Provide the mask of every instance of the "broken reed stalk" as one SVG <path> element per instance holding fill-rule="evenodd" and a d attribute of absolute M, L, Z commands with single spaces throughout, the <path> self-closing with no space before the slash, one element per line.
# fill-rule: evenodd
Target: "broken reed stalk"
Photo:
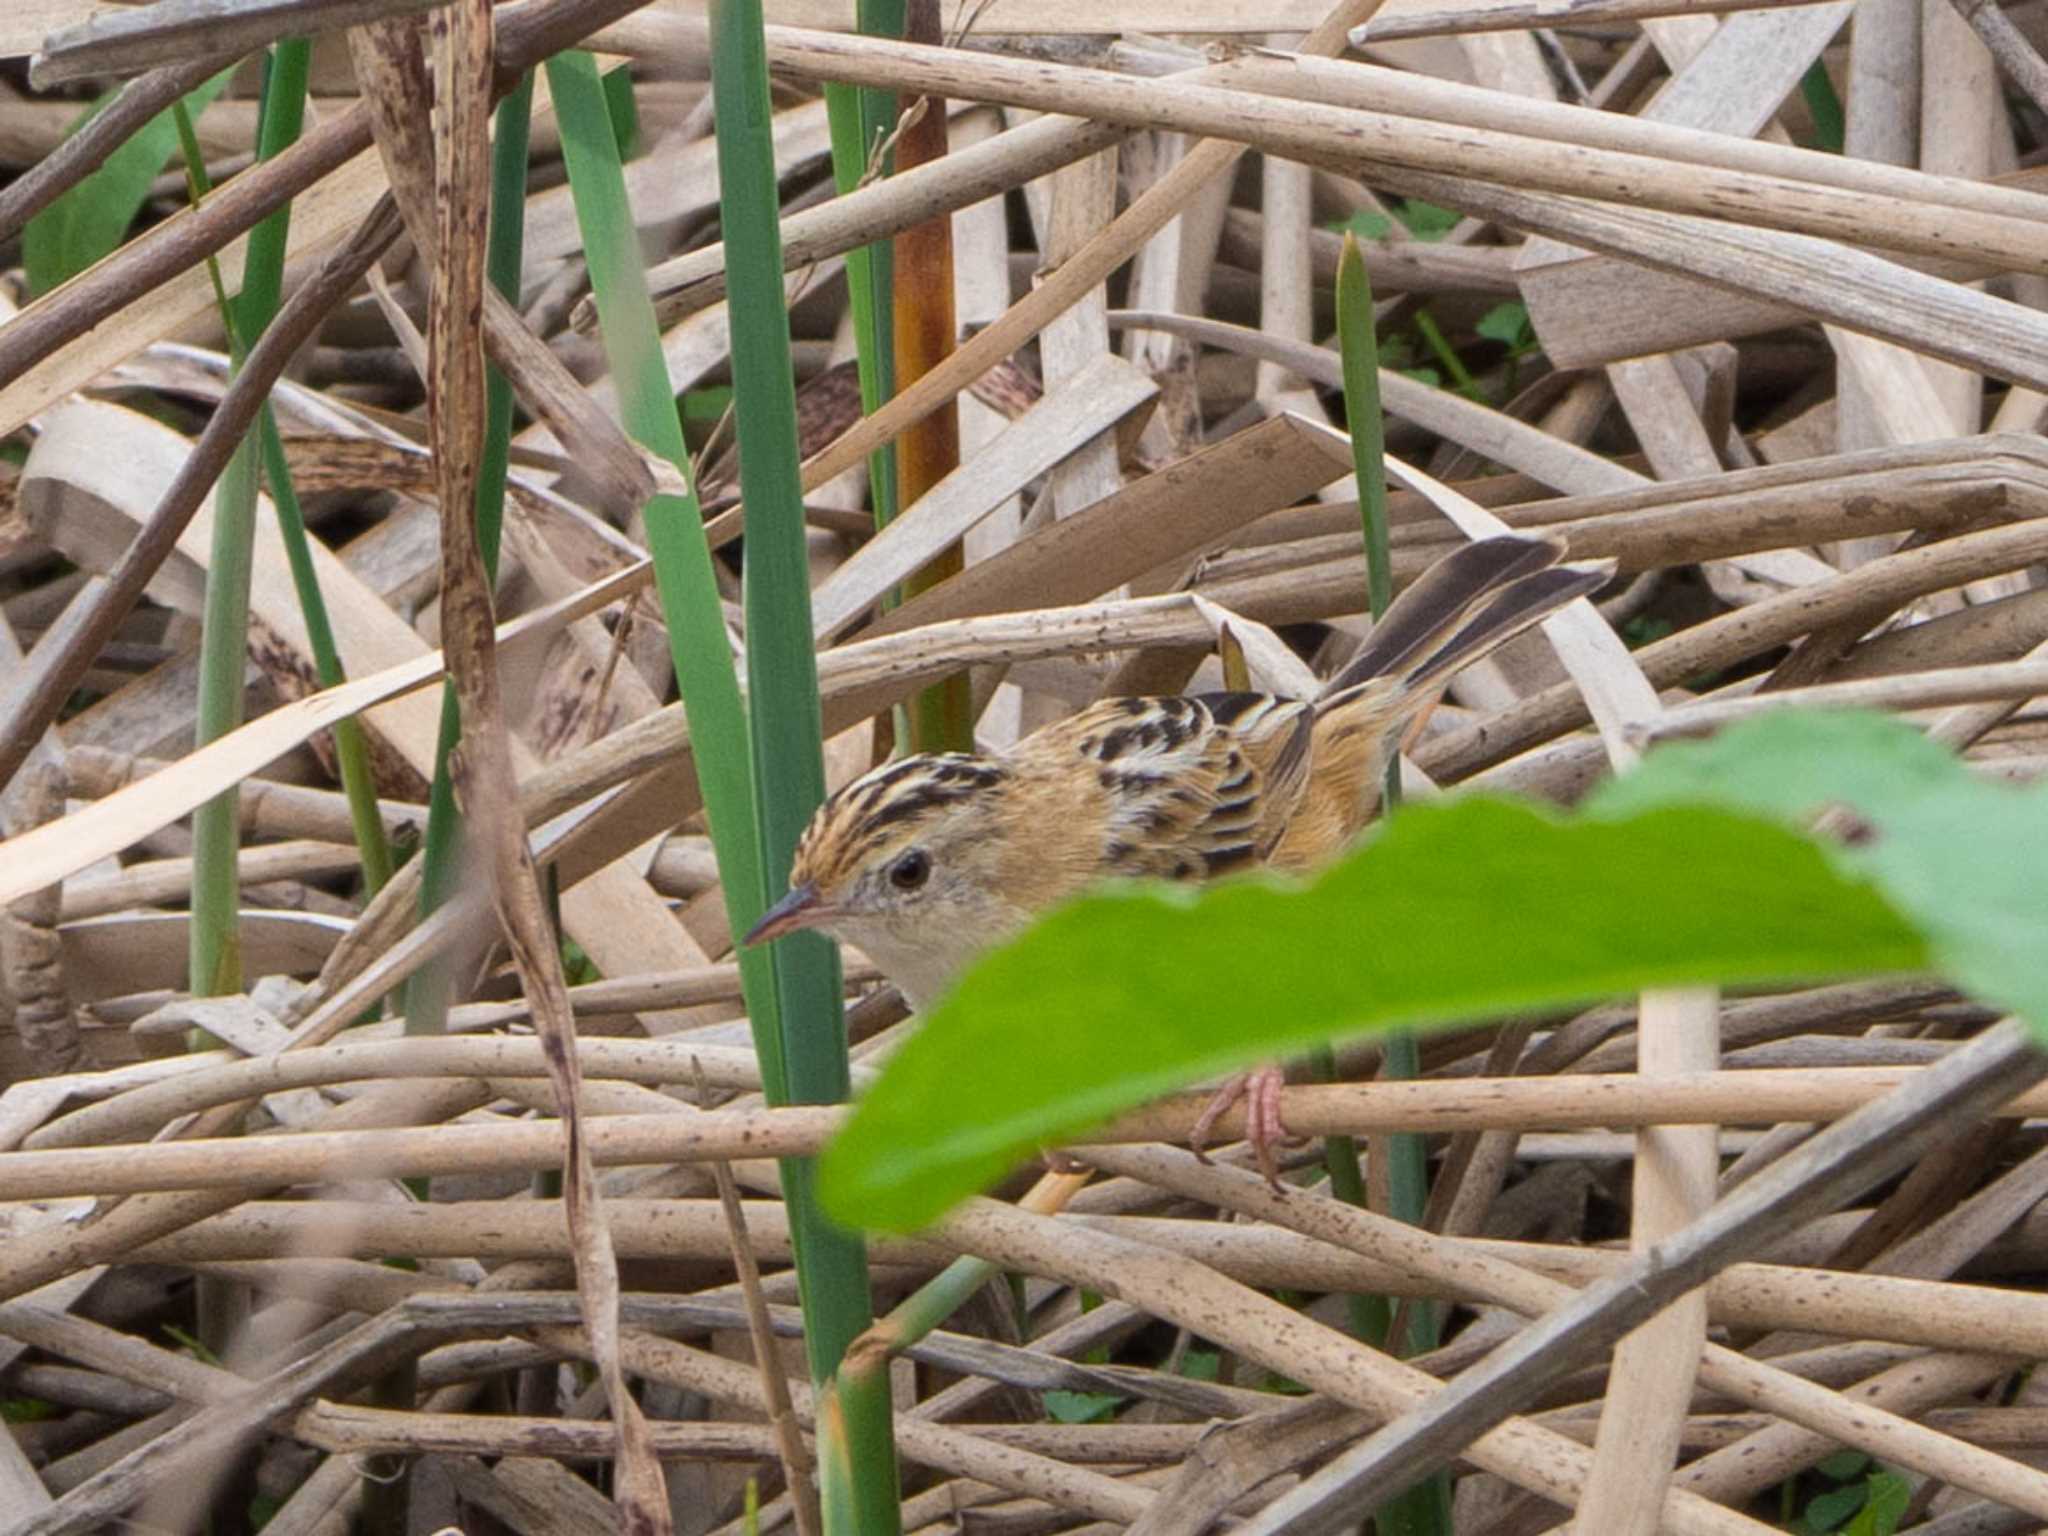
<path fill-rule="evenodd" d="M 434 82 L 432 171 L 435 236 L 429 307 L 429 397 L 441 516 L 443 622 L 450 668 L 460 705 L 464 733 L 449 763 L 457 794 L 490 867 L 493 899 L 543 1043 L 564 1141 L 561 1200 L 573 1247 L 582 1317 L 611 1410 L 618 1444 L 617 1502 L 624 1530 L 657 1533 L 672 1529 L 665 1482 L 643 1415 L 627 1384 L 619 1353 L 617 1263 L 582 1133 L 581 1079 L 558 941 L 543 907 L 538 871 L 516 809 L 516 780 L 497 670 L 493 601 L 474 522 L 477 480 L 488 411 L 478 317 L 484 305 L 488 207 L 492 40 L 489 5 L 460 0 L 428 21 Z"/>

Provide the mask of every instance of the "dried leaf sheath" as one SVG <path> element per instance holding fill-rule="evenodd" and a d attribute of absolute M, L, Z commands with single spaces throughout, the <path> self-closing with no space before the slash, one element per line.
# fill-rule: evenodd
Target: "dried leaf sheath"
<path fill-rule="evenodd" d="M 954 349 L 956 332 L 951 221 L 942 214 L 897 234 L 894 243 L 895 368 L 899 389 L 914 383 Z M 957 402 L 946 402 L 905 433 L 896 446 L 899 494 L 905 510 L 959 465 L 960 432 Z M 964 675 L 927 688 L 911 706 L 912 750 L 965 750 L 973 745 L 968 682 Z M 944 99 L 923 95 L 905 104 L 905 115 L 897 137 L 896 167 L 899 174 L 944 157 L 947 151 L 947 117 Z M 955 543 L 904 584 L 905 599 L 939 585 L 965 568 L 962 548 Z M 906 12 L 905 39 L 933 44 L 939 40 L 938 0 L 913 0 Z"/>
<path fill-rule="evenodd" d="M 582 1131 L 581 1077 L 557 939 L 548 920 L 522 819 L 498 674 L 492 597 L 474 531 L 477 467 L 486 413 L 482 346 L 489 167 L 488 134 L 492 76 L 491 17 L 487 0 L 458 0 L 429 18 L 434 84 L 432 209 L 436 232 L 429 311 L 430 413 L 441 512 L 443 623 L 448 656 L 462 711 L 463 737 L 450 763 L 458 794 L 489 865 L 494 902 L 544 1044 L 566 1141 L 561 1200 L 572 1239 L 583 1318 L 619 1435 L 619 1510 L 621 1529 L 636 1536 L 671 1529 L 666 1488 L 643 1415 L 626 1382 L 620 1359 L 618 1266 Z"/>

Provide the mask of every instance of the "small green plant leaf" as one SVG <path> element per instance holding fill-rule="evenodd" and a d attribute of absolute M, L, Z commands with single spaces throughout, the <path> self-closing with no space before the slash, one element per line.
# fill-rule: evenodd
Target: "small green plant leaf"
<path fill-rule="evenodd" d="M 1221 1353 L 1211 1350 L 1190 1350 L 1183 1356 L 1178 1373 L 1188 1379 L 1213 1382 L 1221 1379 Z"/>
<path fill-rule="evenodd" d="M 1872 1474 L 1866 1483 L 1866 1501 L 1845 1529 L 1845 1536 L 1894 1536 L 1912 1499 L 1912 1486 L 1903 1478 L 1893 1472 L 1881 1471 Z"/>
<path fill-rule="evenodd" d="M 1842 1526 L 1865 1505 L 1869 1491 L 1863 1482 L 1834 1487 L 1809 1499 L 1797 1523 L 1802 1536 L 1827 1536 Z"/>
<path fill-rule="evenodd" d="M 99 167 L 28 221 L 23 234 L 23 258 L 31 294 L 41 296 L 116 249 L 146 200 L 150 186 L 178 146 L 178 130 L 172 110 L 167 109 L 152 118 L 105 158 Z M 229 82 L 232 69 L 217 74 L 183 99 L 188 113 L 195 119 Z M 110 90 L 81 115 L 72 133 L 91 121 L 116 94 Z"/>
<path fill-rule="evenodd" d="M 1813 147 L 1831 153 L 1843 153 L 1846 124 L 1844 106 L 1822 61 L 1816 60 L 1801 79 L 1800 93 L 1813 121 Z"/>
<path fill-rule="evenodd" d="M 1395 208 L 1396 214 L 1414 237 L 1426 241 L 1440 240 L 1458 225 L 1465 216 L 1458 211 L 1418 199 L 1409 198 Z"/>
<path fill-rule="evenodd" d="M 1497 342 L 1516 353 L 1528 350 L 1534 345 L 1534 333 L 1526 306 L 1518 300 L 1507 300 L 1489 309 L 1475 322 L 1474 330 L 1480 337 Z"/>
<path fill-rule="evenodd" d="M 1058 910 L 974 967 L 898 1055 L 823 1159 L 822 1196 L 837 1219 L 870 1227 L 913 1227 L 998 1176 L 1017 1159 L 1169 1089 L 1327 1038 L 1555 1008 L 1652 986 L 1781 983 L 1926 967 L 1931 946 L 1878 888 L 1888 866 L 1854 866 L 1768 812 L 1723 804 L 1684 804 L 1675 784 L 1664 801 L 1567 819 L 1523 803 L 1477 795 L 1404 810 L 1364 847 L 1306 884 L 1261 877 L 1202 887 L 1109 887 Z M 1893 738 L 1869 746 L 1895 760 L 1918 754 Z M 1883 770 L 1865 760 L 1842 768 L 1843 779 Z M 1951 786 L 1965 774 L 1937 753 Z M 2032 861 L 2048 881 L 2048 854 Z"/>
<path fill-rule="evenodd" d="M 1384 241 L 1394 228 L 1394 221 L 1386 215 L 1367 209 L 1362 209 L 1331 226 L 1334 232 L 1341 234 L 1347 231 L 1364 240 Z"/>
<path fill-rule="evenodd" d="M 1619 631 L 1628 649 L 1637 649 L 1664 638 L 1673 632 L 1674 627 L 1670 620 L 1658 615 L 1637 615 L 1626 622 Z"/>
<path fill-rule="evenodd" d="M 1116 1409 L 1128 1399 L 1118 1394 L 1093 1393 L 1053 1389 L 1043 1392 L 1042 1399 L 1048 1416 L 1053 1422 L 1067 1424 L 1109 1422 L 1114 1416 Z"/>

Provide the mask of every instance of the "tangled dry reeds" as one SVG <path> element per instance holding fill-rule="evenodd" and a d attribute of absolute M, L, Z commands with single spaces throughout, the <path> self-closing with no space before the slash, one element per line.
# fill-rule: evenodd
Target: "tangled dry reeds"
<path fill-rule="evenodd" d="M 0 235 L 13 276 L 0 299 L 0 1392 L 0 1529 L 422 1529 L 815 1529 L 815 1414 L 783 1176 L 839 1123 L 831 1106 L 767 1107 L 732 937 L 742 899 L 702 813 L 717 786 L 689 667 L 748 652 L 740 553 L 753 554 L 730 407 L 745 255 L 714 125 L 702 0 L 525 0 L 495 12 L 458 0 L 272 0 L 233 7 L 15 0 L 0 17 Z M 997 746 L 1100 695 L 1215 687 L 1226 629 L 1257 687 L 1301 694 L 1362 631 L 1368 588 L 1331 311 L 1344 232 L 1358 238 L 1378 308 L 1395 582 L 1497 527 L 1547 529 L 1619 575 L 1562 638 L 1527 637 L 1464 676 L 1409 751 L 1414 783 L 1490 785 L 1569 804 L 1658 735 L 1703 730 L 1787 693 L 1902 712 L 1990 776 L 2039 777 L 2048 679 L 2048 196 L 2048 5 L 1936 0 L 1388 0 L 997 0 L 940 7 L 938 45 L 858 35 L 848 0 L 770 0 L 764 46 L 796 395 L 803 524 L 827 775 L 840 781 L 943 718 Z M 1361 1139 L 1370 1209 L 1179 1151 L 1197 1100 L 1127 1116 L 1085 1152 L 1097 1180 L 1020 1184 L 864 1255 L 880 1310 L 966 1257 L 997 1269 L 888 1367 L 904 1530 L 1185 1532 L 1355 1529 L 1381 1491 L 1346 1458 L 1375 1426 L 1440 1407 L 1477 1366 L 1861 1106 L 1910 1100 L 1999 1016 L 1935 976 L 1729 997 L 1674 991 L 1425 1039 L 1414 1084 L 1376 1083 L 1377 1045 L 1340 1056 L 1344 1084 L 1289 1090 L 1297 1128 Z M 1424 1458 L 1455 1473 L 1436 1530 L 1736 1533 L 1849 1516 L 1939 1536 L 2048 1527 L 2047 1425 L 2031 1365 L 2048 1352 L 2045 1101 L 2015 1049 L 1998 1117 L 1958 1116 L 1901 1176 L 1841 1182 L 1767 1244 L 1715 1248 L 1682 1301 Z M 580 44 L 616 66 L 630 222 L 702 501 L 701 602 L 663 607 L 648 557 L 691 484 L 635 411 L 575 151 L 574 78 L 541 74 L 512 297 L 483 286 L 490 88 Z M 168 137 L 100 254 L 76 202 L 116 146 L 236 61 L 295 31 L 317 31 L 304 132 L 259 156 L 253 67 L 194 119 L 212 184 L 194 207 Z M 249 623 L 203 683 L 230 491 L 215 486 L 266 396 L 310 538 L 302 560 L 264 497 L 249 536 Z M 417 843 L 442 747 L 444 668 L 469 729 L 457 776 L 475 847 L 422 917 L 422 857 L 366 874 L 362 841 Z M 898 247 L 901 376 L 865 413 L 854 363 L 863 241 Z M 929 98 L 888 129 L 896 170 L 834 180 L 826 81 Z M 464 532 L 482 476 L 486 352 L 516 399 L 496 581 Z M 233 289 L 260 267 L 258 221 L 291 202 L 277 318 L 231 363 L 208 259 Z M 194 984 L 210 801 L 229 840 L 229 985 Z M 871 967 L 844 971 L 856 1074 L 901 1026 Z M 1430 1192 L 1418 1225 L 1387 1218 L 1394 1135 L 1423 1136 Z M 1351 1338 L 1357 1295 L 1382 1296 L 1396 1340 L 1430 1313 L 1441 1342 L 1382 1355 Z M 869 455 L 903 438 L 901 517 L 878 528 Z M 446 990 L 445 1029 L 402 1024 L 425 970 Z M 365 777 L 351 804 L 335 722 L 361 715 Z M 919 423 L 957 399 L 957 474 Z M 306 617 L 299 565 L 318 578 L 332 642 Z"/>

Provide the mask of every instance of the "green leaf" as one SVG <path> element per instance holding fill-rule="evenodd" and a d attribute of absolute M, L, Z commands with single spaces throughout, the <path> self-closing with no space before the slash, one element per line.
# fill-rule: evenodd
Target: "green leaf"
<path fill-rule="evenodd" d="M 1800 1530 L 1807 1536 L 1824 1536 L 1840 1527 L 1865 1506 L 1868 1495 L 1868 1488 L 1861 1482 L 1835 1488 L 1815 1496 L 1808 1502 L 1798 1521 Z"/>
<path fill-rule="evenodd" d="M 1866 1503 L 1845 1529 L 1845 1536 L 1893 1536 L 1911 1501 L 1913 1487 L 1903 1478 L 1891 1472 L 1877 1472 L 1868 1479 Z"/>
<path fill-rule="evenodd" d="M 1816 60 L 1801 79 L 1800 91 L 1814 124 L 1814 148 L 1839 154 L 1844 150 L 1846 124 L 1843 104 L 1822 61 Z"/>
<path fill-rule="evenodd" d="M 1749 722 L 1708 741 L 1673 744 L 1648 757 L 1640 770 L 1595 792 L 1586 809 L 1597 816 L 1629 815 L 1679 803 L 1715 805 L 1800 825 L 1831 805 L 1851 810 L 1860 824 L 1852 840 L 1828 845 L 1840 868 L 1880 884 L 1892 904 L 1924 933 L 1934 964 L 1976 995 L 2020 1013 L 2048 1041 L 2048 973 L 2039 944 L 2040 915 L 2048 909 L 2048 790 L 1980 778 L 1909 725 L 1874 712 L 1780 714 Z"/>
<path fill-rule="evenodd" d="M 1398 205 L 1394 210 L 1397 216 L 1415 238 L 1426 241 L 1440 240 L 1462 221 L 1464 215 L 1457 211 L 1418 199 L 1411 198 Z"/>
<path fill-rule="evenodd" d="M 146 200 L 150 186 L 178 146 L 178 130 L 171 108 L 153 117 L 106 157 L 99 167 L 27 222 L 23 237 L 23 257 L 31 294 L 46 293 L 116 249 Z M 233 72 L 225 69 L 182 99 L 187 110 L 195 119 L 226 86 Z M 89 107 L 72 127 L 74 133 L 91 121 L 117 93 L 112 89 Z"/>
<path fill-rule="evenodd" d="M 850 1224 L 903 1229 L 929 1220 L 1030 1152 L 1175 1087 L 1327 1038 L 1566 1006 L 1651 986 L 1793 982 L 1925 966 L 1929 947 L 1865 877 L 1777 821 L 1722 807 L 1670 805 L 1569 821 L 1523 803 L 1476 796 L 1402 810 L 1363 848 L 1304 885 L 1262 875 L 1203 888 L 1112 886 L 1056 911 L 975 967 L 905 1046 L 824 1156 L 820 1186 L 829 1211 Z"/>
<path fill-rule="evenodd" d="M 1048 1416 L 1053 1422 L 1073 1424 L 1106 1422 L 1113 1418 L 1116 1408 L 1127 1400 L 1123 1395 L 1105 1393 L 1090 1393 L 1056 1389 L 1044 1391 L 1042 1398 Z"/>
<path fill-rule="evenodd" d="M 1671 620 L 1655 615 L 1638 615 L 1626 621 L 1619 632 L 1629 649 L 1637 649 L 1662 639 L 1675 631 Z"/>
<path fill-rule="evenodd" d="M 1506 300 L 1490 308 L 1475 322 L 1474 331 L 1481 337 L 1501 344 L 1516 352 L 1528 349 L 1535 341 L 1527 307 L 1519 300 Z"/>
<path fill-rule="evenodd" d="M 1332 226 L 1333 230 L 1340 234 L 1347 232 L 1364 239 L 1382 242 L 1394 229 L 1394 220 L 1380 213 L 1365 208 Z"/>
<path fill-rule="evenodd" d="M 1783 714 L 1653 753 L 1636 773 L 1595 793 L 1571 820 L 1516 802 L 1476 796 L 1403 811 L 1368 845 L 1305 885 L 1261 876 L 1204 888 L 1111 886 L 1053 913 L 973 969 L 901 1052 L 823 1160 L 822 1191 L 839 1219 L 868 1226 L 912 1227 L 1001 1173 L 1012 1160 L 1179 1084 L 1325 1038 L 1552 1008 L 1656 985 L 1782 983 L 1928 966 L 2042 1026 L 2048 1019 L 2048 966 L 2033 940 L 2048 899 L 2048 791 L 1982 780 L 1904 723 L 1868 714 Z M 1849 813 L 1847 834 L 1807 835 L 1812 817 L 1833 807 Z"/>

